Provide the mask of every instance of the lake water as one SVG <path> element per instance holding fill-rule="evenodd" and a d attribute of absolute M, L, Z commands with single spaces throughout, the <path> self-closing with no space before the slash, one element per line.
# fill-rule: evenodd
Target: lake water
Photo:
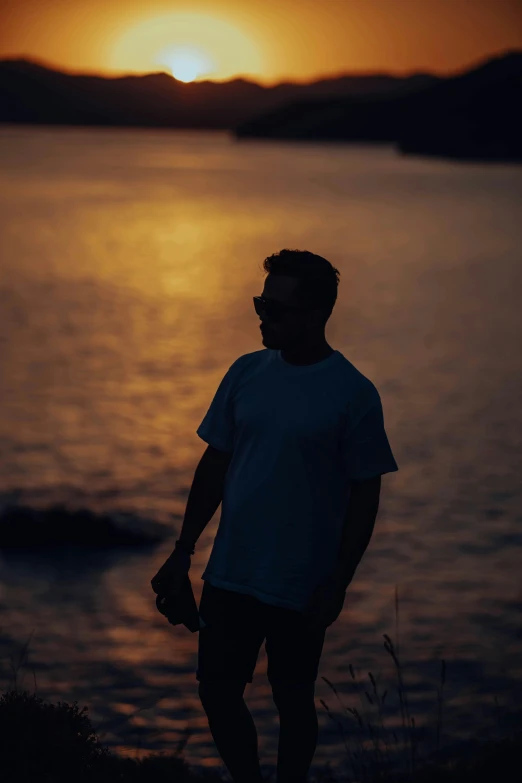
<path fill-rule="evenodd" d="M 251 298 L 263 289 L 262 259 L 284 247 L 310 250 L 328 258 L 341 272 L 338 301 L 326 330 L 327 340 L 377 385 L 383 402 L 386 429 L 400 472 L 383 476 L 380 509 L 372 542 L 349 589 L 342 615 L 327 633 L 316 692 L 321 732 L 314 765 L 345 763 L 344 745 L 318 699 L 340 712 L 324 676 L 337 686 L 347 706 L 356 706 L 348 664 L 353 664 L 369 686 L 368 670 L 390 694 L 390 726 L 401 722 L 393 705 L 394 664 L 383 648 L 383 633 L 397 640 L 394 592 L 398 585 L 400 654 L 417 724 L 433 725 L 441 657 L 447 661 L 445 730 L 466 737 L 478 726 L 495 727 L 494 697 L 508 711 L 522 696 L 522 167 L 506 165 L 468 164 L 401 157 L 388 147 L 249 142 L 237 143 L 225 133 L 3 127 L 0 131 L 1 349 L 0 488 L 3 499 L 43 508 L 57 502 L 98 511 L 131 511 L 166 525 L 172 535 L 155 551 L 95 556 L 1 555 L 0 686 L 6 687 L 12 674 L 10 663 L 31 636 L 23 685 L 46 699 L 79 700 L 107 742 L 123 753 L 172 750 L 185 728 L 192 733 L 184 754 L 191 764 L 220 764 L 197 693 L 197 635 L 169 625 L 157 611 L 149 580 L 173 548 L 196 465 L 206 446 L 195 432 L 225 371 L 239 355 L 263 348 Z M 266 656 L 262 647 L 254 679 L 244 694 L 258 727 L 261 761 L 276 764 L 278 719 L 266 676 Z M 219 509 L 198 543 L 191 574 L 197 600 L 219 518 Z"/>

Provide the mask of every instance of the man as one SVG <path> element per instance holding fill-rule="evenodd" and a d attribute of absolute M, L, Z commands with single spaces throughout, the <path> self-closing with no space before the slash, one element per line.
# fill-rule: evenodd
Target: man
<path fill-rule="evenodd" d="M 261 643 L 266 640 L 267 672 L 280 720 L 277 772 L 278 783 L 304 783 L 314 755 L 319 730 L 313 693 L 326 630 L 341 613 L 347 588 L 370 539 L 377 514 L 382 473 L 398 471 L 384 428 L 382 405 L 376 386 L 325 340 L 324 328 L 336 301 L 339 273 L 326 259 L 307 251 L 284 250 L 265 259 L 266 276 L 262 296 L 253 297 L 265 348 L 239 357 L 227 371 L 197 432 L 209 446 L 197 467 L 179 540 L 174 551 L 152 582 L 154 590 L 178 589 L 188 570 L 196 541 L 222 500 L 221 519 L 206 569 L 199 611 L 204 624 L 199 635 L 198 664 L 199 695 L 218 751 L 235 783 L 261 782 L 256 729 L 242 694 L 252 679 Z"/>

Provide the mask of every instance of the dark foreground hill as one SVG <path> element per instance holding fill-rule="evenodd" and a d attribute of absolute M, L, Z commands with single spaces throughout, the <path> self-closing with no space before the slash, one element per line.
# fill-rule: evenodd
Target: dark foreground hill
<path fill-rule="evenodd" d="M 397 94 L 355 96 L 293 103 L 243 124 L 236 129 L 237 138 L 260 138 L 335 141 L 395 143 L 401 152 L 459 158 L 514 161 L 522 160 L 522 52 L 515 51 L 482 63 L 476 68 L 407 93 Z"/>

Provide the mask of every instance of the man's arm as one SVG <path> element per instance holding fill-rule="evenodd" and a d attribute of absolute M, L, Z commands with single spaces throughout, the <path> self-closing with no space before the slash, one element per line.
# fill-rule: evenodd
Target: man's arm
<path fill-rule="evenodd" d="M 333 574 L 334 580 L 344 592 L 352 580 L 361 559 L 371 539 L 378 510 L 381 482 L 381 474 L 366 480 L 352 482 L 349 503 L 345 517 L 342 537 Z"/>
<path fill-rule="evenodd" d="M 194 479 L 189 494 L 181 530 L 179 537 L 180 542 L 190 550 L 194 548 L 197 541 L 222 501 L 225 479 L 233 453 L 220 451 L 209 445 L 208 446 L 195 470 Z"/>

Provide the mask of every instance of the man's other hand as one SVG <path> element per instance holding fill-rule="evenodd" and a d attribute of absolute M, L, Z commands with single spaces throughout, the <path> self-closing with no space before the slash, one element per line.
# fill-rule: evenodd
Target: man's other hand
<path fill-rule="evenodd" d="M 318 628 L 330 626 L 339 616 L 343 607 L 346 594 L 346 590 L 340 586 L 334 577 L 330 576 L 316 587 L 313 591 L 303 612 L 306 621 L 310 628 Z"/>

